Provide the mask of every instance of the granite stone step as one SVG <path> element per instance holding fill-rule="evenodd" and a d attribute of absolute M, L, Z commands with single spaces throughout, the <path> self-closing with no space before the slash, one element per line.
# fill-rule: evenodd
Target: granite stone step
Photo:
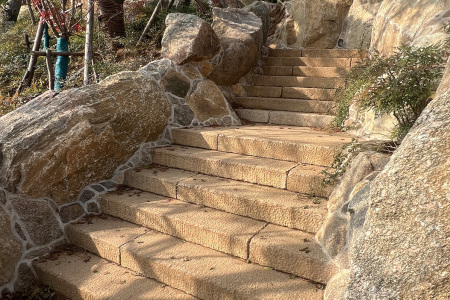
<path fill-rule="evenodd" d="M 261 86 L 244 86 L 244 89 L 248 97 L 278 98 L 300 99 L 305 100 L 317 100 L 332 101 L 335 93 L 335 89 L 313 88 L 287 87 Z"/>
<path fill-rule="evenodd" d="M 256 185 L 240 181 L 193 173 L 187 174 L 181 170 L 173 169 L 167 169 L 163 167 L 155 167 L 150 169 L 134 170 L 127 171 L 125 183 L 130 187 L 172 198 L 228 212 L 234 214 L 300 230 L 313 233 L 319 229 L 326 215 L 326 198 L 315 198 L 305 195 L 305 190 L 309 192 L 309 184 L 321 183 L 313 174 L 306 172 L 303 178 L 297 178 L 299 183 L 291 184 L 292 188 L 303 189 L 302 195 L 291 191 Z M 320 190 L 326 194 L 330 189 L 326 187 Z"/>
<path fill-rule="evenodd" d="M 343 145 L 351 142 L 354 136 L 344 133 L 333 133 L 300 127 L 283 127 L 272 125 L 260 125 L 256 126 L 237 126 L 221 128 L 206 128 L 176 129 L 172 130 L 172 137 L 175 144 L 194 147 L 254 156 L 284 160 L 314 165 L 327 166 L 331 165 L 335 155 L 339 152 Z"/>
<path fill-rule="evenodd" d="M 257 109 L 266 110 L 274 110 L 287 111 L 298 112 L 311 113 L 334 114 L 335 112 L 336 103 L 332 101 L 310 100 L 279 98 L 250 97 L 249 97 L 236 97 L 234 103 L 239 106 L 243 108 Z"/>
<path fill-rule="evenodd" d="M 41 259 L 34 262 L 33 265 L 39 278 L 43 283 L 52 287 L 52 289 L 70 299 L 75 300 L 102 300 L 106 299 L 113 300 L 133 299 L 142 300 L 193 300 L 198 298 L 167 286 L 153 279 L 146 278 L 135 272 L 99 257 L 91 253 L 83 252 L 60 254 L 50 260 Z"/>
<path fill-rule="evenodd" d="M 339 58 L 317 57 L 265 57 L 261 59 L 265 66 L 298 66 L 321 67 L 331 67 L 346 68 L 350 68 L 352 64 L 352 58 Z"/>
<path fill-rule="evenodd" d="M 176 238 L 169 235 L 150 230 L 143 235 L 125 240 L 120 245 L 116 241 L 123 235 L 122 226 L 128 228 L 134 224 L 118 220 L 115 229 L 106 224 L 109 220 L 92 220 L 90 224 L 71 225 L 81 238 L 77 238 L 72 241 L 81 247 L 98 255 L 110 251 L 120 253 L 120 265 L 125 267 L 192 295 L 202 299 L 238 299 L 322 299 L 323 292 L 317 285 L 306 280 L 254 264 L 248 263 L 241 259 Z M 96 232 L 103 231 L 105 226 L 110 234 L 98 236 Z M 254 255 L 260 255 L 256 250 Z"/>
<path fill-rule="evenodd" d="M 363 58 L 363 59 L 367 57 L 367 51 L 363 50 L 355 49 L 269 49 L 269 56 L 272 57 L 317 57 L 340 58 Z"/>
<path fill-rule="evenodd" d="M 236 109 L 235 111 L 239 117 L 248 121 L 258 123 L 264 123 L 282 125 L 291 126 L 306 127 L 323 128 L 327 128 L 331 123 L 334 119 L 334 116 L 327 115 L 323 114 L 307 113 L 298 112 L 282 111 L 263 110 L 251 109 Z"/>
<path fill-rule="evenodd" d="M 274 87 L 278 86 L 283 87 L 293 87 L 316 88 L 338 88 L 344 84 L 343 78 L 325 77 L 311 77 L 289 76 L 277 76 L 257 75 L 253 75 L 253 82 L 255 86 L 270 86 Z"/>
<path fill-rule="evenodd" d="M 314 236 L 308 233 L 267 223 L 194 204 L 168 198 L 149 193 L 140 193 L 140 197 L 134 196 L 130 200 L 129 193 L 133 194 L 133 190 L 123 194 L 112 193 L 101 196 L 102 209 L 107 214 L 187 241 L 259 264 L 267 266 L 318 282 L 325 284 L 333 272 L 335 266 L 330 263 L 328 257 L 314 240 Z M 292 264 L 285 263 L 290 259 L 298 263 Z M 80 226 L 72 226 L 71 230 L 78 230 Z M 276 235 L 276 239 L 271 237 Z"/>

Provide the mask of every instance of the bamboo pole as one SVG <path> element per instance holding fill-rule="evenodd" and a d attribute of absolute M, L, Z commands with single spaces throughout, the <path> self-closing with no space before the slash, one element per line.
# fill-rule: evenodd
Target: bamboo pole
<path fill-rule="evenodd" d="M 92 41 L 93 37 L 94 15 L 94 1 L 92 0 L 88 0 L 88 17 L 86 29 L 85 51 L 84 56 L 84 77 L 83 84 L 88 86 L 89 82 L 89 64 L 92 59 Z"/>
<path fill-rule="evenodd" d="M 36 25 L 36 21 L 33 11 L 30 0 L 26 0 L 27 7 L 32 21 L 33 26 L 34 25 Z"/>
<path fill-rule="evenodd" d="M 79 52 L 61 51 L 54 51 L 56 52 L 51 52 L 51 56 L 83 56 L 85 55 L 84 52 Z M 37 56 L 46 56 L 48 52 L 44 51 L 32 51 L 33 54 Z"/>
<path fill-rule="evenodd" d="M 32 52 L 29 63 L 28 68 L 16 92 L 16 94 L 20 94 L 25 87 L 29 87 L 31 85 L 32 79 L 34 75 L 35 67 L 37 61 L 37 57 L 38 57 L 34 52 L 39 50 L 43 33 L 44 25 L 42 18 L 41 18 L 39 22 L 32 50 Z"/>
<path fill-rule="evenodd" d="M 138 45 L 145 36 L 156 19 L 157 15 L 160 10 L 162 6 L 162 0 L 159 0 L 159 1 L 152 14 L 147 24 L 138 41 L 137 44 Z"/>
<path fill-rule="evenodd" d="M 53 90 L 54 88 L 54 72 L 52 60 L 51 61 L 52 55 L 52 51 L 48 49 L 46 51 L 46 62 L 48 74 L 48 80 L 49 90 Z"/>

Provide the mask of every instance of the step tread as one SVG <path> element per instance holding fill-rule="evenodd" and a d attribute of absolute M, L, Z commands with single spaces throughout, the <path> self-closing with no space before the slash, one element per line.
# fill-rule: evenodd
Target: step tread
<path fill-rule="evenodd" d="M 324 131 L 315 130 L 311 128 L 303 127 L 290 127 L 270 125 L 257 125 L 255 126 L 241 126 L 222 128 L 215 128 L 209 127 L 205 128 L 177 129 L 172 130 L 172 135 L 174 143 L 187 146 L 202 148 L 268 158 L 279 159 L 315 165 L 328 166 L 332 163 L 334 157 L 344 144 L 351 142 L 355 137 L 346 133 L 331 133 Z"/>
<path fill-rule="evenodd" d="M 146 192 L 130 197 L 134 192 L 129 191 L 124 193 L 110 193 L 102 195 L 100 201 L 103 212 L 140 225 L 213 249 L 245 259 L 248 259 L 248 244 L 252 237 L 265 226 L 264 222 L 199 205 L 161 196 Z"/>
<path fill-rule="evenodd" d="M 172 146 L 152 149 L 152 158 L 154 163 L 174 168 L 227 178 L 276 187 L 281 188 L 285 188 L 286 184 L 286 178 L 288 171 L 297 166 L 297 163 L 280 160 L 249 156 L 239 154 L 222 152 L 211 150 L 182 146 L 174 145 Z"/>
<path fill-rule="evenodd" d="M 148 232 L 120 246 L 119 250 L 121 254 L 121 265 L 183 291 L 203 299 L 321 299 L 323 294 L 322 290 L 317 289 L 316 285 L 300 278 L 292 278 L 287 274 L 265 268 L 255 264 L 249 264 L 242 260 L 223 253 L 194 244 L 150 229 Z M 101 241 L 92 234 L 102 229 L 102 224 L 106 220 L 93 220 L 89 227 L 80 228 L 80 233 L 91 239 L 87 247 L 95 248 L 107 243 L 110 237 L 104 236 Z M 112 234 L 110 235 L 121 235 L 120 231 Z M 127 221 L 120 221 L 126 225 Z"/>
<path fill-rule="evenodd" d="M 228 179 L 205 175 L 186 176 L 180 172 L 177 182 L 166 182 L 162 176 L 155 175 L 153 171 L 158 168 L 147 169 L 136 172 L 130 170 L 126 174 L 127 181 L 130 187 L 153 193 L 157 193 L 162 190 L 160 186 L 171 186 L 170 190 L 177 190 L 176 194 L 170 196 L 185 201 L 225 211 L 231 213 L 256 219 L 309 232 L 317 232 L 324 220 L 327 212 L 325 199 L 320 198 L 320 203 L 314 203 L 314 199 L 306 195 L 309 191 L 309 183 L 314 183 L 315 176 L 320 172 L 321 168 L 317 167 L 317 170 L 308 170 L 309 166 L 298 166 L 306 171 L 301 178 L 295 177 L 300 181 L 289 184 L 294 188 L 299 190 L 303 189 L 303 195 L 292 191 L 284 190 Z M 172 169 L 170 173 L 174 174 L 178 170 Z M 319 182 L 320 187 L 320 177 L 315 180 Z M 314 175 L 307 172 L 315 172 Z M 161 196 L 169 196 L 168 193 Z"/>
<path fill-rule="evenodd" d="M 130 299 L 167 300 L 178 299 L 193 300 L 198 298 L 164 285 L 157 281 L 141 276 L 135 272 L 99 257 L 93 254 L 84 252 L 75 252 L 73 253 L 63 253 L 59 254 L 51 260 L 42 259 L 34 262 L 33 264 L 38 276 L 41 281 L 50 286 L 59 293 L 73 300 L 80 300 L 84 299 L 99 300 L 107 299 L 114 300 Z"/>

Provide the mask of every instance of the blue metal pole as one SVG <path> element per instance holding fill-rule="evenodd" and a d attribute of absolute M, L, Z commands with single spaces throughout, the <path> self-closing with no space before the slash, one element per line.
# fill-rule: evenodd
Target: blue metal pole
<path fill-rule="evenodd" d="M 68 56 L 57 56 L 56 64 L 55 69 L 55 91 L 56 91 L 60 90 L 63 86 L 67 75 L 68 70 L 69 58 Z M 61 38 L 57 38 L 57 40 L 56 51 L 61 52 L 67 52 L 68 50 L 68 39 L 67 39 L 63 37 L 59 37 Z"/>

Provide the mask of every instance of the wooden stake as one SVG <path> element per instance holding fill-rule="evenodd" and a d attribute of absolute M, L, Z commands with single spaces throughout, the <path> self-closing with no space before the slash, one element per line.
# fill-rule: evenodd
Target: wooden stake
<path fill-rule="evenodd" d="M 48 82 L 49 90 L 51 90 L 51 92 L 54 88 L 54 72 L 52 60 L 52 51 L 48 49 L 46 51 L 46 62 L 48 74 Z"/>
<path fill-rule="evenodd" d="M 162 0 L 159 0 L 159 1 L 152 14 L 146 26 L 137 43 L 137 45 L 140 44 L 141 41 L 145 36 L 156 19 L 158 13 L 162 6 Z"/>
<path fill-rule="evenodd" d="M 26 0 L 27 7 L 32 21 L 33 26 L 34 25 L 36 25 L 36 21 L 33 11 L 30 0 Z"/>
<path fill-rule="evenodd" d="M 93 0 L 88 0 L 88 17 L 86 29 L 86 34 L 84 60 L 84 77 L 83 84 L 88 86 L 89 82 L 89 64 L 92 59 L 92 40 L 93 36 L 94 16 L 94 4 Z"/>
<path fill-rule="evenodd" d="M 37 61 L 37 57 L 38 57 L 36 54 L 32 53 L 30 59 L 28 68 L 16 92 L 17 95 L 25 88 L 30 86 L 34 75 L 35 67 Z M 39 50 L 42 37 L 43 33 L 44 25 L 42 18 L 41 18 L 39 22 L 39 23 L 33 46 L 32 51 L 37 51 Z"/>

